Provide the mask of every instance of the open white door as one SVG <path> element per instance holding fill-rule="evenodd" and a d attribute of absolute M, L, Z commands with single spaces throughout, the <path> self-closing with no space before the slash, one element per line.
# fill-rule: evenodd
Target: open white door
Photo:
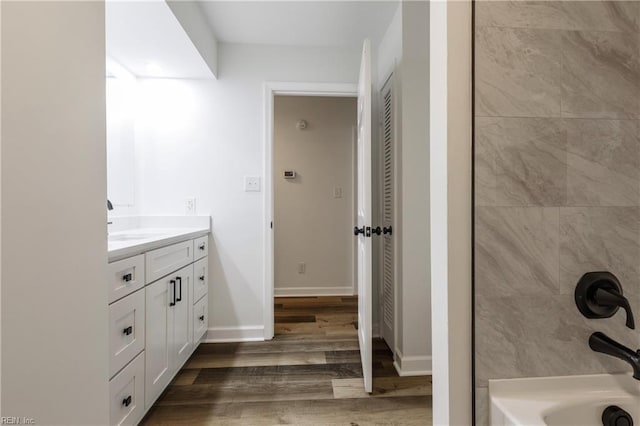
<path fill-rule="evenodd" d="M 372 391 L 372 246 L 371 231 L 372 217 L 371 152 L 371 63 L 370 44 L 369 40 L 365 40 L 363 48 L 358 87 L 358 111 L 357 124 L 358 128 L 357 151 L 357 225 L 354 231 L 358 239 L 358 267 L 357 271 L 358 287 L 358 334 L 365 389 L 366 393 Z"/>

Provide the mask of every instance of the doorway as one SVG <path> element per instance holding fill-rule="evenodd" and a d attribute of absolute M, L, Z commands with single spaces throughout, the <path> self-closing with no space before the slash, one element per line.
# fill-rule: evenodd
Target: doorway
<path fill-rule="evenodd" d="M 295 172 L 295 177 L 284 183 L 295 189 L 301 189 L 307 172 L 292 166 L 283 166 L 277 170 L 275 162 L 275 113 L 276 99 L 297 97 L 316 98 L 339 98 L 354 99 L 357 95 L 357 88 L 356 84 L 322 83 L 265 83 L 265 220 L 267 224 L 265 238 L 265 248 L 266 258 L 264 306 L 265 341 L 274 338 L 274 299 L 276 295 L 275 284 L 276 261 L 275 254 L 275 232 L 277 228 L 275 198 L 276 184 L 275 180 L 285 180 L 285 172 Z M 289 267 L 294 267 L 295 274 L 306 275 L 311 271 L 308 267 L 306 259 L 283 262 Z M 307 296 L 312 295 L 313 290 L 304 290 L 304 286 L 297 284 L 289 287 L 298 290 L 279 290 L 279 296 L 303 296 L 305 291 Z M 311 124 L 310 120 L 296 115 L 295 121 L 290 124 L 295 132 L 307 130 Z M 323 230 L 314 227 L 313 223 L 306 222 L 301 231 L 307 239 L 311 240 Z M 328 199 L 333 200 L 335 185 L 329 187 Z M 355 260 L 355 242 L 351 242 L 352 246 L 351 258 Z M 355 282 L 355 268 L 353 268 L 351 283 Z M 352 192 L 356 175 L 352 175 L 351 190 Z M 304 221 L 304 217 L 297 217 L 293 214 L 295 220 L 300 220 Z M 342 198 L 336 199 L 344 201 L 344 186 Z M 341 295 L 355 294 L 352 291 Z M 323 294 L 330 295 L 329 289 Z M 337 287 L 335 284 L 324 287 Z M 297 123 L 305 120 L 305 124 Z M 350 134 L 354 134 L 356 130 L 352 130 Z M 343 284 L 338 287 L 348 287 Z M 344 231 L 348 233 L 350 227 Z M 304 273 L 297 273 L 300 269 Z M 313 288 L 313 284 L 306 287 Z M 294 182 L 297 177 L 298 183 Z"/>
<path fill-rule="evenodd" d="M 357 119 L 357 103 L 354 97 L 276 95 L 274 99 L 273 156 L 273 189 L 274 209 L 273 224 L 274 246 L 274 295 L 288 297 L 319 296 L 351 296 L 357 293 L 354 277 L 355 240 L 352 231 L 355 220 L 355 145 L 354 130 Z"/>

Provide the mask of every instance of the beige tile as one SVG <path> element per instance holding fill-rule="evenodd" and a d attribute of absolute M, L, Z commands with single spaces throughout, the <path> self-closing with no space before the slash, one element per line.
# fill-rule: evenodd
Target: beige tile
<path fill-rule="evenodd" d="M 476 121 L 476 134 L 477 158 L 481 159 L 477 164 L 481 179 L 477 182 L 476 191 L 481 201 L 499 206 L 561 206 L 566 204 L 566 133 L 561 119 L 480 117 Z"/>
<path fill-rule="evenodd" d="M 635 32 L 640 31 L 640 2 L 634 1 L 591 1 L 480 1 L 476 3 L 476 26 L 488 26 L 564 30 L 584 30 L 626 32 Z"/>
<path fill-rule="evenodd" d="M 638 46 L 638 34 L 603 32 L 571 31 L 563 33 L 562 107 L 562 116 L 578 118 L 605 118 L 634 119 L 640 117 L 640 50 Z"/>
<path fill-rule="evenodd" d="M 561 1 L 488 1 L 482 0 L 476 2 L 476 27 L 500 27 L 523 28 L 546 29 L 565 29 L 567 22 L 564 9 Z"/>
<path fill-rule="evenodd" d="M 586 272 L 605 270 L 612 272 L 620 279 L 625 290 L 634 294 L 640 294 L 640 207 L 592 207 L 590 208 L 564 208 L 560 210 L 560 269 L 561 291 L 566 294 L 572 294 L 579 279 Z"/>
<path fill-rule="evenodd" d="M 496 123 L 501 118 L 487 117 L 479 117 L 475 119 L 474 162 L 474 183 L 475 187 L 474 200 L 476 206 L 492 206 L 496 205 L 496 195 L 497 185 L 496 164 L 497 154 L 496 149 L 496 145 L 493 140 L 492 134 L 498 130 Z"/>
<path fill-rule="evenodd" d="M 476 210 L 476 272 L 476 293 L 485 296 L 532 295 L 553 295 L 559 293 L 558 278 L 558 254 L 559 246 L 558 235 L 559 229 L 557 208 L 479 207 Z"/>
<path fill-rule="evenodd" d="M 638 121 L 628 120 L 601 120 L 567 119 L 563 121 L 567 132 L 567 165 L 567 206 L 640 206 L 640 128 Z"/>
<path fill-rule="evenodd" d="M 588 346 L 588 337 L 594 332 L 606 326 L 606 321 L 598 320 L 587 320 L 580 314 L 575 305 L 573 294 L 568 295 L 513 297 L 503 297 L 489 298 L 476 295 L 476 386 L 486 386 L 490 379 L 551 376 L 628 371 L 629 367 L 625 363 L 611 357 L 594 353 Z M 632 337 L 624 327 L 617 327 L 618 331 L 611 336 L 627 342 Z M 612 326 L 608 331 L 615 331 Z"/>
<path fill-rule="evenodd" d="M 432 395 L 432 381 L 430 376 L 424 376 L 420 377 L 382 377 L 373 379 L 373 390 L 370 394 L 365 392 L 362 378 L 352 379 L 332 379 L 334 398 L 338 399 L 355 398 L 388 397 L 409 396 Z"/>
<path fill-rule="evenodd" d="M 624 32 L 631 33 L 640 31 L 640 2 L 636 1 L 563 1 L 557 2 L 562 5 L 564 19 L 566 23 L 563 29 L 616 32 Z"/>
<path fill-rule="evenodd" d="M 213 368 L 236 367 L 265 366 L 288 365 L 321 364 L 326 364 L 325 352 L 300 352 L 298 353 L 277 353 L 235 354 L 194 354 L 185 365 L 186 369 L 195 368 Z"/>
<path fill-rule="evenodd" d="M 561 37 L 560 33 L 541 30 L 498 28 L 477 28 L 476 33 L 476 116 L 483 116 L 559 117 L 561 112 L 561 86 L 562 66 Z"/>

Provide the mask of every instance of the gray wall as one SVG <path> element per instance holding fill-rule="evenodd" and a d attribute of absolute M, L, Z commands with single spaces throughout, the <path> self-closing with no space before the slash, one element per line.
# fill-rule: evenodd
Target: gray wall
<path fill-rule="evenodd" d="M 293 295 L 354 294 L 354 260 L 355 248 L 353 229 L 355 221 L 354 177 L 355 147 L 354 133 L 357 122 L 357 99 L 344 97 L 276 96 L 274 102 L 274 234 L 275 256 L 275 295 Z M 294 170 L 297 174 L 296 179 L 283 179 L 284 170 Z M 296 129 L 296 123 L 303 118 L 309 126 L 303 130 Z M 306 263 L 306 273 L 298 273 L 298 263 Z M 338 187 L 342 195 L 337 199 L 333 191 Z"/>
<path fill-rule="evenodd" d="M 640 333 L 625 328 L 623 312 L 608 320 L 587 320 L 578 312 L 573 299 L 574 286 L 585 271 L 609 270 L 619 277 L 635 311 L 640 316 L 640 113 L 640 3 L 568 2 L 476 2 L 475 123 L 475 237 L 475 305 L 477 416 L 480 424 L 486 424 L 488 379 L 629 371 L 627 364 L 589 350 L 588 335 L 599 330 L 635 349 L 640 343 Z"/>

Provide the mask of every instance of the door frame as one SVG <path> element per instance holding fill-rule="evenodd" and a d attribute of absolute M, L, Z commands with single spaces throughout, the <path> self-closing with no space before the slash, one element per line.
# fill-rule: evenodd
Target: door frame
<path fill-rule="evenodd" d="M 263 155 L 264 161 L 264 252 L 264 293 L 263 297 L 264 329 L 264 340 L 271 340 L 274 335 L 274 239 L 274 234 L 271 225 L 274 215 L 273 161 L 274 129 L 274 99 L 276 95 L 299 96 L 352 97 L 357 97 L 358 88 L 356 83 L 323 83 L 301 82 L 264 82 L 264 102 L 265 106 L 264 131 L 265 138 Z"/>

